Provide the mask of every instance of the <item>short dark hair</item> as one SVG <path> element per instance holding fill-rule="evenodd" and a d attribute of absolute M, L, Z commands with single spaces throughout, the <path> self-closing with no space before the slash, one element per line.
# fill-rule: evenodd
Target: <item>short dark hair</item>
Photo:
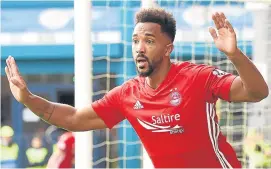
<path fill-rule="evenodd" d="M 168 12 L 161 8 L 156 7 L 154 8 L 143 8 L 139 11 L 137 13 L 135 17 L 135 24 L 148 22 L 155 23 L 159 24 L 161 27 L 161 31 L 165 33 L 171 38 L 172 42 L 174 41 L 176 32 L 176 21 L 171 13 Z"/>

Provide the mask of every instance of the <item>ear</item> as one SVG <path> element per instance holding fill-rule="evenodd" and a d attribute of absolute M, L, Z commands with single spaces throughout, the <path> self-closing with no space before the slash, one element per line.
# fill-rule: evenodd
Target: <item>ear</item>
<path fill-rule="evenodd" d="M 173 43 L 171 43 L 167 45 L 166 46 L 165 56 L 171 57 L 170 56 L 171 52 L 173 51 L 174 47 Z"/>

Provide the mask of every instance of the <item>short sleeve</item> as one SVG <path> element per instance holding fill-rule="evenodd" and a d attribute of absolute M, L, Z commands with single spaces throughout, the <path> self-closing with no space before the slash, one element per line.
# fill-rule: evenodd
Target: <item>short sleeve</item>
<path fill-rule="evenodd" d="M 103 98 L 96 101 L 92 103 L 92 106 L 94 110 L 100 118 L 104 121 L 107 126 L 107 127 L 111 129 L 112 127 L 120 122 L 125 119 L 125 118 L 121 112 L 121 96 L 122 86 L 117 86 L 119 87 L 116 87 L 107 93 Z"/>
<path fill-rule="evenodd" d="M 230 90 L 232 83 L 237 76 L 234 75 L 226 72 L 214 67 L 210 66 L 206 66 L 201 69 L 200 74 L 201 78 L 203 78 L 205 82 L 204 88 L 205 88 L 207 100 L 215 100 L 218 98 L 228 101 L 230 101 Z"/>

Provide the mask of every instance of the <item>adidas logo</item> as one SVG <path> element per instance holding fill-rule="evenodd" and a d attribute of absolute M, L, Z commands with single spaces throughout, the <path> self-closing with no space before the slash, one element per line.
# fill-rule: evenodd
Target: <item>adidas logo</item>
<path fill-rule="evenodd" d="M 137 100 L 133 108 L 134 109 L 136 110 L 144 108 L 142 104 L 138 101 Z"/>

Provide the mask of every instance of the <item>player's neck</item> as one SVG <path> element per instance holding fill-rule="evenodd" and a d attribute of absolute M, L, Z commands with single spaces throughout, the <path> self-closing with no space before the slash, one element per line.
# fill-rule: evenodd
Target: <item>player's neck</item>
<path fill-rule="evenodd" d="M 160 66 L 156 68 L 152 74 L 146 78 L 147 86 L 148 84 L 151 88 L 156 89 L 165 79 L 169 71 L 171 66 L 171 62 L 170 61 L 165 63 L 163 65 L 163 62 Z"/>

